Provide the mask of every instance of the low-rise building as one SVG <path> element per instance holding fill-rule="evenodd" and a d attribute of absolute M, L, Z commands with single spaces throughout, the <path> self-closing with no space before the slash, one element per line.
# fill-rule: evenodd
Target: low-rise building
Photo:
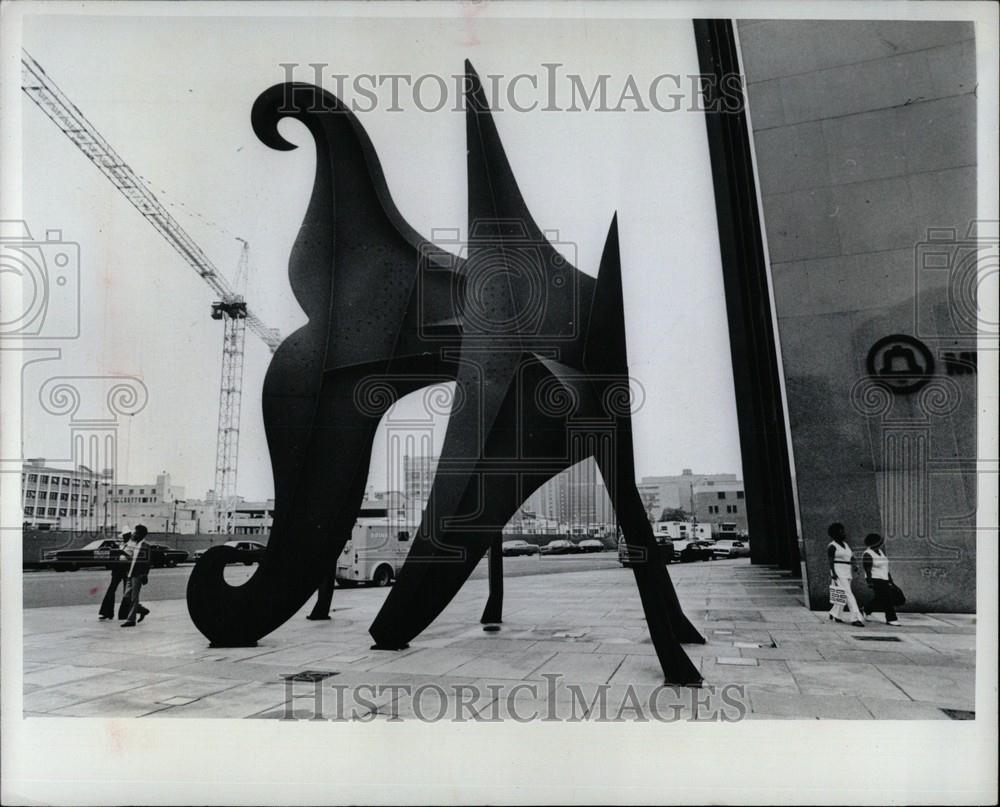
<path fill-rule="evenodd" d="M 696 487 L 710 483 L 737 482 L 736 473 L 696 473 L 685 467 L 680 475 L 644 476 L 637 486 L 651 521 L 658 521 L 664 509 L 683 509 L 690 512 L 693 495 Z"/>
<path fill-rule="evenodd" d="M 716 532 L 720 531 L 723 524 L 735 525 L 735 532 L 746 533 L 748 528 L 744 487 L 742 481 L 709 481 L 703 484 L 695 486 L 693 490 L 695 516 L 698 522 L 716 524 Z"/>

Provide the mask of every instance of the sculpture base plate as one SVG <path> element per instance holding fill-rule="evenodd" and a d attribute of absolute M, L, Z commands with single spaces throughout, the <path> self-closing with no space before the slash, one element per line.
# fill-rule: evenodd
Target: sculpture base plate
<path fill-rule="evenodd" d="M 370 649 L 375 650 L 390 650 L 394 651 L 399 650 L 404 650 L 409 648 L 409 644 L 403 644 L 402 646 L 396 647 L 389 646 L 376 643 L 371 646 Z"/>
<path fill-rule="evenodd" d="M 499 632 L 501 629 L 501 625 L 494 623 L 483 624 L 483 631 L 488 632 Z"/>
<path fill-rule="evenodd" d="M 239 643 L 222 643 L 210 642 L 209 647 L 212 648 L 234 648 L 241 647 L 251 648 L 259 646 L 257 641 L 251 641 L 253 642 Z"/>

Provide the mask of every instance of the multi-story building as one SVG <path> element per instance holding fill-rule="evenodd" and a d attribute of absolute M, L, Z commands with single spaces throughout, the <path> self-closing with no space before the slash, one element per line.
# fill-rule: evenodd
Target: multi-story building
<path fill-rule="evenodd" d="M 548 521 L 565 524 L 571 529 L 575 527 L 606 527 L 616 524 L 614 509 L 597 465 L 591 456 L 552 478 L 531 495 L 524 504 L 524 509 L 537 514 Z"/>
<path fill-rule="evenodd" d="M 736 525 L 735 530 L 746 533 L 748 528 L 744 487 L 742 481 L 709 481 L 693 488 L 695 515 L 698 522 L 719 525 L 724 523 Z"/>
<path fill-rule="evenodd" d="M 165 471 L 157 475 L 156 482 L 138 483 L 117 483 L 112 486 L 105 486 L 110 501 L 115 504 L 148 504 L 171 503 L 184 498 L 185 487 L 181 486 L 171 485 L 171 475 Z"/>
<path fill-rule="evenodd" d="M 736 473 L 719 473 L 713 474 L 695 473 L 689 468 L 685 468 L 680 475 L 654 476 L 644 476 L 638 485 L 639 491 L 652 521 L 658 521 L 664 509 L 668 508 L 690 510 L 695 487 L 710 482 L 734 482 L 738 479 Z"/>
<path fill-rule="evenodd" d="M 70 469 L 47 465 L 43 457 L 25 460 L 22 470 L 22 521 L 25 528 L 49 530 L 56 529 L 93 530 L 100 528 L 103 512 L 102 491 L 112 472 L 105 470 L 98 474 L 83 465 Z"/>
<path fill-rule="evenodd" d="M 594 458 L 588 458 L 554 477 L 530 496 L 523 504 L 523 510 L 536 514 L 547 523 L 561 523 L 569 526 L 602 527 L 615 524 L 614 510 Z M 439 458 L 435 456 L 405 456 L 403 462 L 404 495 L 408 517 L 418 522 L 429 496 Z"/>
<path fill-rule="evenodd" d="M 138 523 L 144 524 L 152 532 L 176 532 L 181 530 L 173 526 L 175 521 L 183 522 L 191 519 L 185 518 L 186 501 L 184 502 L 184 487 L 171 484 L 170 474 L 165 471 L 157 475 L 155 482 L 142 482 L 138 483 L 118 482 L 101 486 L 99 507 L 108 513 L 107 523 L 117 530 L 127 529 Z M 191 533 L 199 531 L 192 526 Z"/>

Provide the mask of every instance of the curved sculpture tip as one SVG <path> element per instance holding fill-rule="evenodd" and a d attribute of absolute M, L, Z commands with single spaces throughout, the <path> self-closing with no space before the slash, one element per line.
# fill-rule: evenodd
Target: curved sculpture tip
<path fill-rule="evenodd" d="M 311 129 L 317 114 L 324 113 L 346 112 L 346 108 L 335 95 L 318 86 L 301 82 L 287 82 L 274 85 L 261 93 L 254 102 L 251 112 L 251 125 L 258 139 L 270 148 L 281 151 L 288 151 L 296 149 L 296 145 L 288 141 L 278 133 L 277 124 L 283 117 L 293 117 L 303 121 Z"/>

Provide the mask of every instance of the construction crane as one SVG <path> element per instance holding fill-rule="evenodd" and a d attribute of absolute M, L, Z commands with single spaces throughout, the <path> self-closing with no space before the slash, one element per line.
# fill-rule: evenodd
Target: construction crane
<path fill-rule="evenodd" d="M 232 528 L 230 511 L 236 489 L 245 336 L 247 327 L 274 352 L 282 340 L 279 330 L 267 327 L 248 307 L 240 286 L 246 279 L 249 261 L 249 244 L 243 239 L 234 289 L 203 251 L 160 202 L 149 187 L 97 131 L 84 115 L 57 86 L 33 57 L 22 49 L 22 90 L 85 155 L 201 277 L 219 298 L 212 304 L 211 317 L 224 322 L 224 333 L 216 457 L 215 482 L 219 532 L 229 532 Z"/>
<path fill-rule="evenodd" d="M 230 533 L 233 525 L 231 506 L 236 494 L 245 336 L 247 320 L 247 305 L 242 293 L 249 270 L 249 243 L 244 239 L 238 238 L 242 245 L 239 262 L 233 285 L 234 291 L 232 299 L 216 301 L 212 305 L 211 318 L 224 321 L 224 335 L 220 389 L 216 453 L 215 489 L 217 500 L 217 527 L 220 533 Z"/>

